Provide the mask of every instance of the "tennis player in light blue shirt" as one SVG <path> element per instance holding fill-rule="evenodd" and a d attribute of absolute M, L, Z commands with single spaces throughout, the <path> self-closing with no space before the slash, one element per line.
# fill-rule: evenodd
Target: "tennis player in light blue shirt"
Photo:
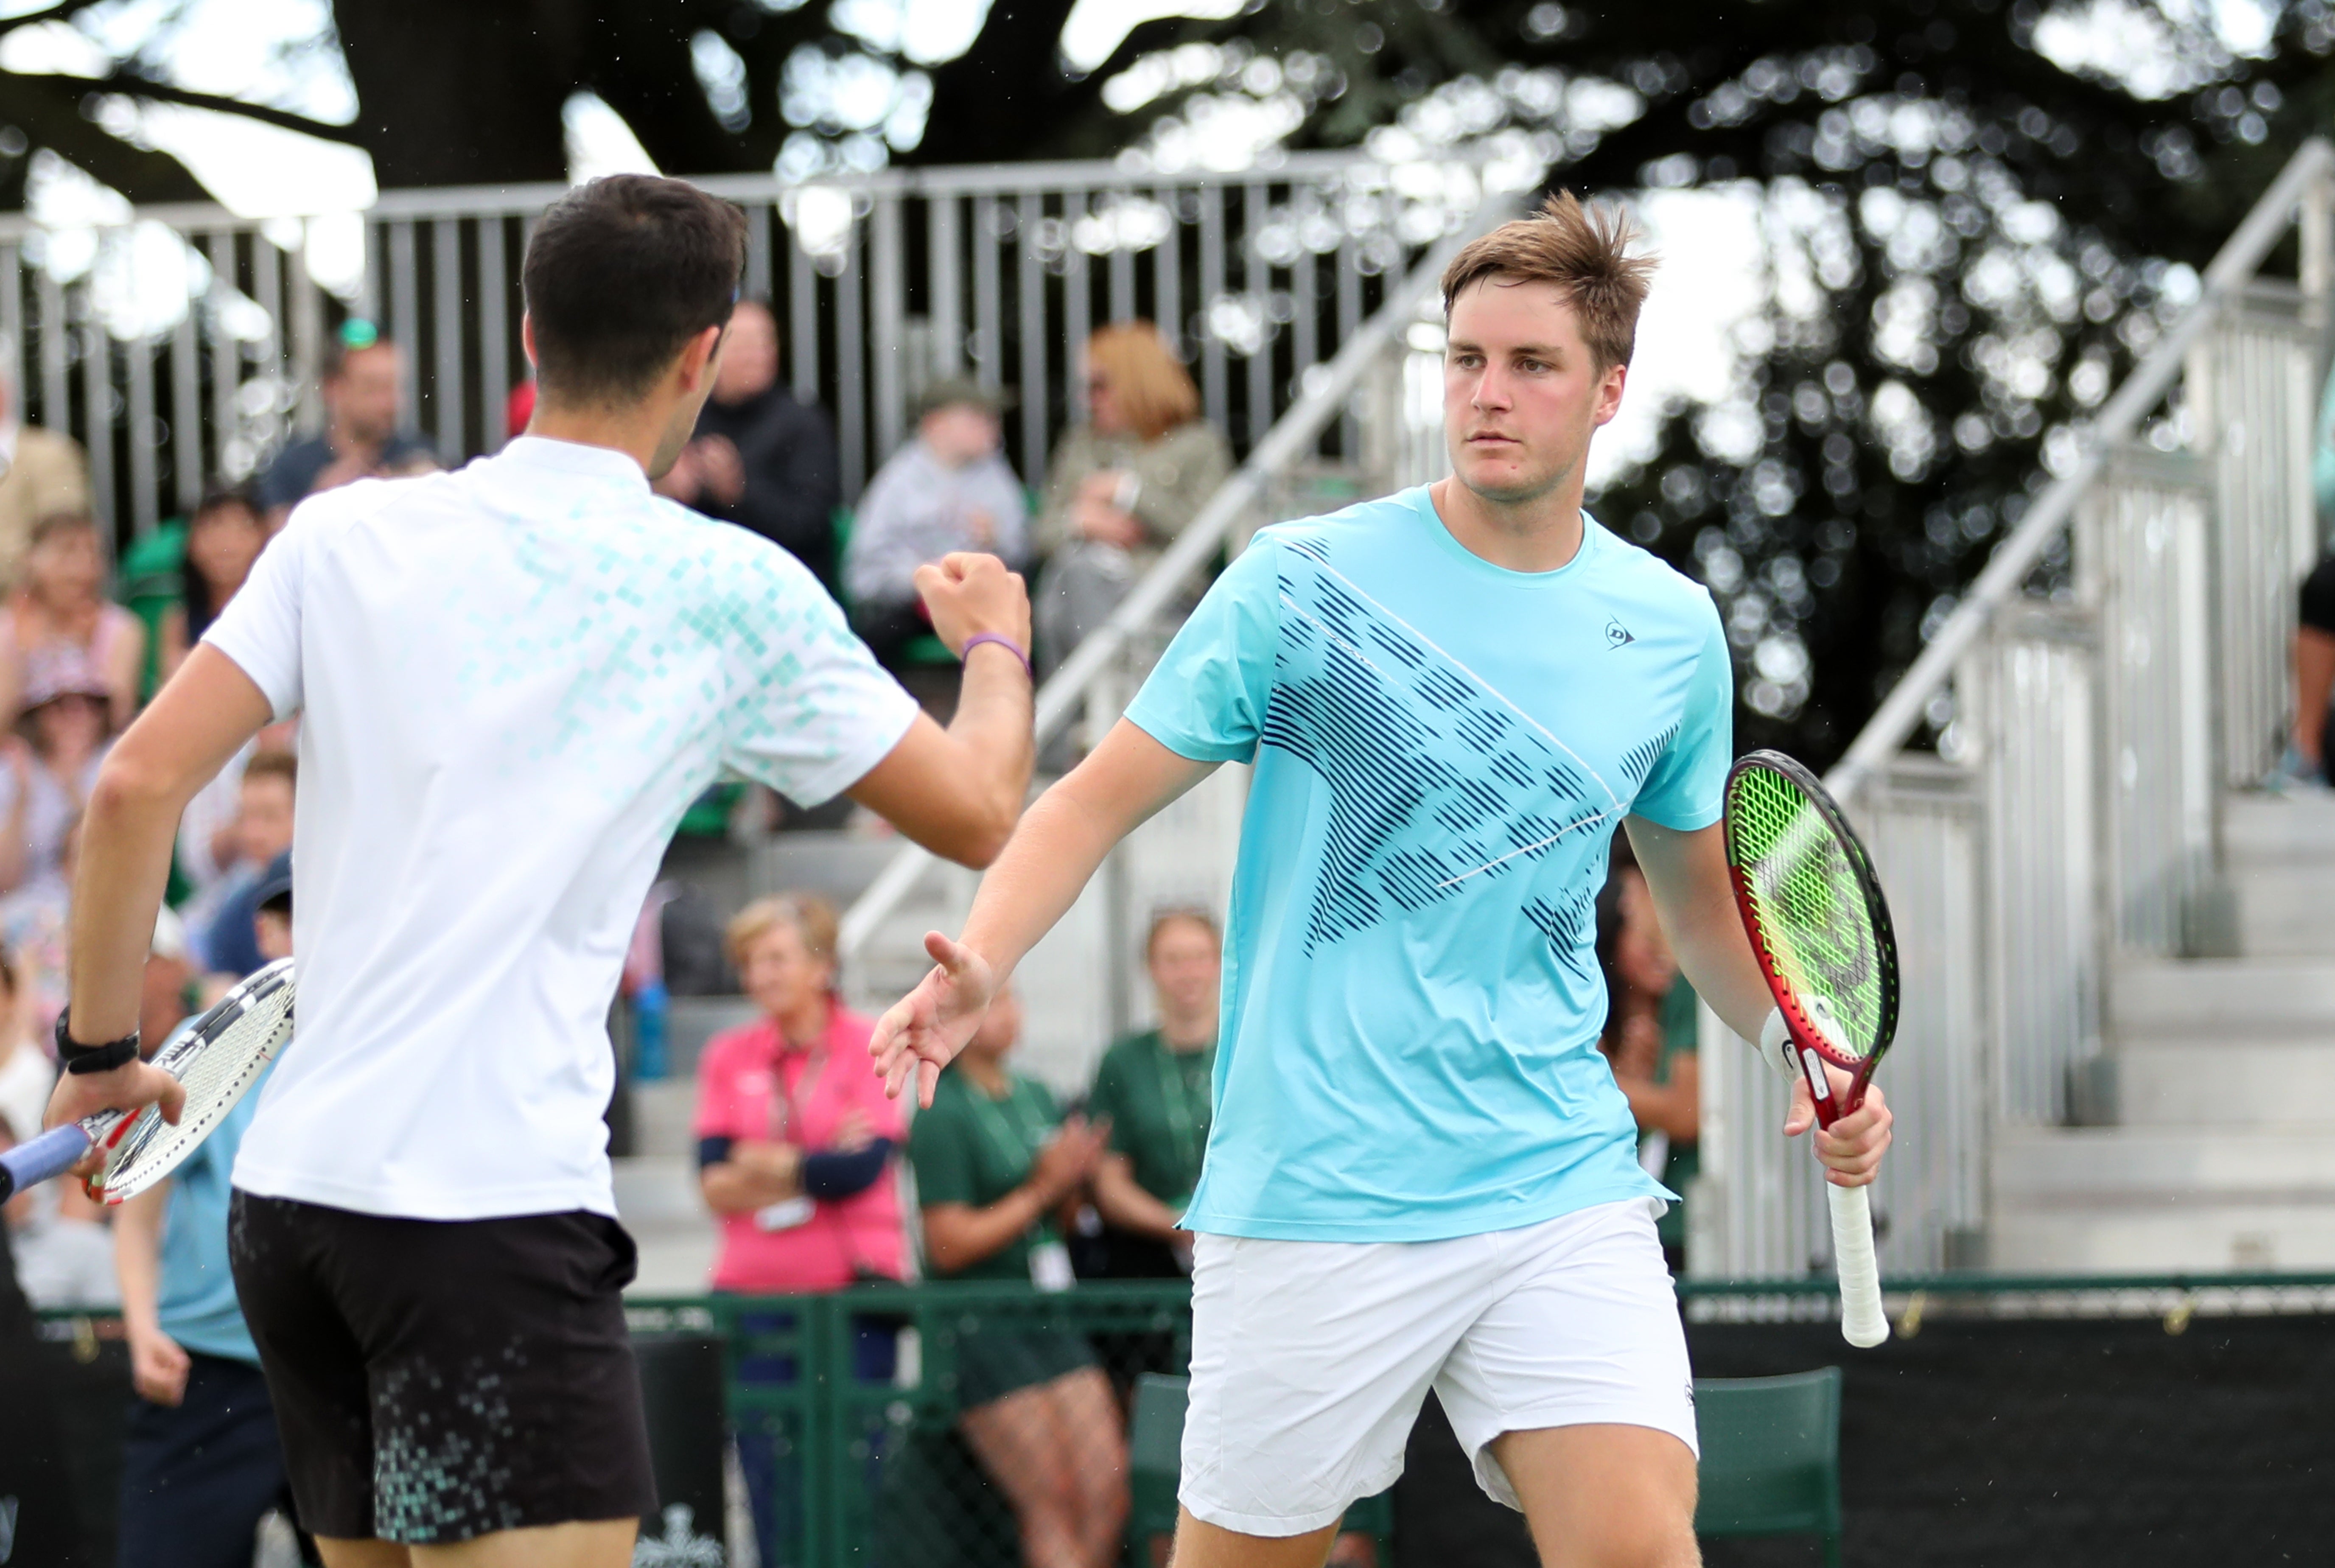
<path fill-rule="evenodd" d="M 1433 1387 L 1485 1488 L 1582 1564 L 1691 1564 L 1696 1436 L 1686 1346 L 1653 1224 L 1668 1195 L 1637 1166 L 1632 1115 L 1595 1044 L 1607 1004 L 1594 956 L 1594 905 L 1614 830 L 1626 827 L 1666 932 L 1696 992 L 1789 1075 L 1771 1002 L 1736 913 L 1718 826 L 1731 751 L 1732 661 L 1710 595 L 1582 511 L 1589 439 L 1617 411 L 1651 263 L 1627 254 L 1627 223 L 1565 198 L 1464 247 L 1446 274 L 1445 426 L 1453 477 L 1328 517 L 1266 528 L 1214 586 L 1110 735 L 1031 810 L 982 887 L 960 940 L 927 937 L 936 969 L 879 1021 L 870 1048 L 893 1087 L 928 1089 L 1024 952 L 1063 914 L 1116 840 L 1222 762 L 1254 763 L 1230 913 L 1213 1129 L 1187 1227 L 1195 1232 L 1194 1334 L 1175 1559 L 1180 1568 L 1317 1568 L 1349 1504 L 1392 1484 L 1424 1393 Z M 1869 1183 L 1890 1136 L 1886 1105 L 1872 1099 L 1816 1140 L 1834 1182 Z M 1814 1120 L 1797 1077 L 1791 1133 Z"/>

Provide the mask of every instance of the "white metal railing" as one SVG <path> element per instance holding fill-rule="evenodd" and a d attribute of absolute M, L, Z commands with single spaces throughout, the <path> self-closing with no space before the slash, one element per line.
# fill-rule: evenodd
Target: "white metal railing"
<path fill-rule="evenodd" d="M 1376 312 L 1348 336 L 1337 354 L 1109 617 L 1080 644 L 1035 696 L 1035 730 L 1042 748 L 1100 699 L 1114 714 L 1132 695 L 1122 667 L 1131 646 L 1155 631 L 1162 613 L 1242 528 L 1275 519 L 1259 515 L 1282 479 L 1317 457 L 1325 433 L 1336 421 L 1350 420 L 1365 430 L 1358 469 L 1378 494 L 1437 477 L 1441 443 L 1420 437 L 1421 401 L 1411 394 L 1410 365 L 1427 351 L 1413 336 L 1446 266 L 1463 244 L 1516 210 L 1512 194 L 1488 196 L 1468 221 L 1448 235 L 1397 284 Z M 848 967 L 923 876 L 932 858 L 925 850 L 906 845 L 842 918 L 838 946 Z M 1104 961 L 1112 966 L 1129 963 L 1126 953 L 1113 952 Z M 1429 412 L 1439 433 L 1439 400 Z"/>
<path fill-rule="evenodd" d="M 2218 833 L 2220 791 L 2259 782 L 2277 758 L 2288 705 L 2286 663 L 2295 587 L 2317 549 L 2309 458 L 2328 318 L 2335 148 L 2315 138 L 2298 152 L 2205 270 L 2202 295 L 2102 408 L 2075 463 L 2045 489 L 1827 780 L 1869 837 L 1900 939 L 1904 981 L 1898 1044 L 1883 1073 L 1899 1116 L 1898 1142 L 1877 1190 L 1884 1269 L 1913 1273 L 1982 1262 L 1991 1138 L 1995 1128 L 2061 1125 L 2092 1117 L 2104 982 L 2117 960 L 2213 953 L 2230 939 Z M 1828 1236 L 1812 1161 L 1774 1137 L 1786 1091 L 1706 1016 L 1704 1179 L 1691 1205 L 1690 1267 L 1702 1276 L 1772 1277 L 1828 1266 Z M 2300 278 L 2290 284 L 2254 276 L 2291 229 L 2299 233 Z M 2063 538 L 2073 549 L 2073 586 L 2053 595 L 2030 584 Z M 1943 697 L 1952 714 L 1934 757 L 1904 750 Z"/>
<path fill-rule="evenodd" d="M 1160 322 L 1192 362 L 1206 414 L 1244 451 L 1294 403 L 1424 247 L 1465 220 L 1481 200 L 1483 166 L 1468 160 L 1395 166 L 1357 152 L 1299 153 L 1238 173 L 1141 174 L 1103 161 L 909 169 L 795 185 L 767 176 L 711 177 L 699 183 L 741 204 L 749 217 L 749 292 L 773 304 L 791 389 L 834 417 L 848 501 L 906 431 L 914 394 L 932 378 L 962 373 L 1017 394 L 1010 445 L 1027 482 L 1042 479 L 1052 434 L 1078 406 L 1077 356 L 1094 325 L 1140 315 Z M 92 227 L 48 231 L 21 217 L 0 217 L 0 334 L 31 420 L 73 433 L 90 449 L 99 506 L 126 538 L 190 506 L 208 479 L 247 473 L 290 429 L 318 418 L 312 382 L 326 334 L 348 314 L 367 315 L 408 350 L 405 422 L 429 437 L 450 466 L 502 443 L 506 395 L 525 376 L 518 268 L 533 218 L 568 188 L 543 186 L 384 192 L 362 219 L 361 266 L 336 294 L 312 276 L 310 252 L 352 218 L 244 220 L 213 206 L 149 207 Z M 1349 454 L 1360 432 L 1347 421 L 1339 436 Z"/>

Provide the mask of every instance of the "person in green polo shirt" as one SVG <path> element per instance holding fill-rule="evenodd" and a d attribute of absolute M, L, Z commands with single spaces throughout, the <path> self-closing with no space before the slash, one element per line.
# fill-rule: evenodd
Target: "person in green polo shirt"
<path fill-rule="evenodd" d="M 1642 872 L 1633 859 L 1617 853 L 1605 894 L 1600 898 L 1600 947 L 1609 989 L 1609 1017 L 1603 1047 L 1641 1132 L 1641 1166 L 1671 1191 L 1684 1195 L 1699 1168 L 1700 1104 L 1697 995 L 1681 974 L 1660 924 Z M 1686 1224 L 1682 1204 L 1671 1204 L 1657 1224 L 1658 1237 L 1672 1272 L 1682 1270 Z"/>
<path fill-rule="evenodd" d="M 1074 1282 L 1056 1220 L 1059 1210 L 1090 1180 L 1109 1134 L 1108 1125 L 1061 1116 L 1047 1088 L 1004 1065 L 1022 1024 L 1018 1000 L 1006 991 L 993 1002 L 977 1032 L 939 1078 L 931 1104 L 911 1124 L 908 1151 L 917 1185 L 926 1260 L 933 1277 L 945 1281 L 1022 1282 L 1045 1292 L 1069 1289 Z M 959 1430 L 1014 1509 L 1027 1562 L 1104 1567 L 1115 1560 L 1129 1503 L 1120 1414 L 1109 1384 L 1084 1337 L 1047 1322 L 1042 1312 L 1009 1304 L 964 1315 L 954 1331 Z"/>
<path fill-rule="evenodd" d="M 1110 1122 L 1110 1145 L 1095 1175 L 1095 1206 L 1104 1220 L 1110 1276 L 1138 1278 L 1180 1277 L 1190 1273 L 1191 1240 L 1179 1223 L 1199 1177 L 1212 1118 L 1212 1093 L 1217 1040 L 1221 941 L 1214 918 L 1197 909 L 1175 909 L 1156 915 L 1148 932 L 1145 955 L 1157 998 L 1158 1028 L 1124 1037 L 1110 1047 L 1100 1065 L 1088 1106 L 1093 1118 Z"/>

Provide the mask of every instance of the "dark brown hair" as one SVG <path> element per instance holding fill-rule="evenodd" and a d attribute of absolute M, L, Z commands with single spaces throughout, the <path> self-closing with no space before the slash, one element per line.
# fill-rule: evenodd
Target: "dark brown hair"
<path fill-rule="evenodd" d="M 1635 326 L 1657 262 L 1652 256 L 1626 255 L 1639 233 L 1621 208 L 1603 204 L 1585 207 L 1569 192 L 1561 191 L 1546 199 L 1537 215 L 1507 223 L 1469 243 L 1452 261 L 1440 280 L 1447 322 L 1456 297 L 1471 286 L 1490 280 L 1553 283 L 1564 292 L 1600 371 L 1629 362 L 1633 353 Z"/>
<path fill-rule="evenodd" d="M 710 326 L 726 325 L 735 304 L 745 263 L 746 227 L 743 211 L 681 180 L 625 173 L 589 181 L 551 205 L 533 230 L 523 266 L 523 289 L 533 326 L 538 382 L 544 398 L 561 404 L 604 407 L 629 402 L 644 395 L 692 338 Z"/>
<path fill-rule="evenodd" d="M 242 777 L 246 782 L 255 778 L 280 778 L 290 787 L 296 789 L 296 759 L 294 753 L 286 750 L 271 750 L 256 752 L 247 761 Z"/>

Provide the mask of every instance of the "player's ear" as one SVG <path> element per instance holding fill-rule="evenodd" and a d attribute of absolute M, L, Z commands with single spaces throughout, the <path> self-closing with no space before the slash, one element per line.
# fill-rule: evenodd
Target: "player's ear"
<path fill-rule="evenodd" d="M 1628 367 L 1625 362 L 1606 367 L 1601 377 L 1594 417 L 1594 424 L 1601 427 L 1610 421 L 1618 412 L 1625 385 Z"/>
<path fill-rule="evenodd" d="M 693 392 L 718 371 L 721 349 L 726 341 L 726 325 L 712 325 L 704 329 L 690 339 L 684 346 L 679 360 L 682 388 Z"/>

